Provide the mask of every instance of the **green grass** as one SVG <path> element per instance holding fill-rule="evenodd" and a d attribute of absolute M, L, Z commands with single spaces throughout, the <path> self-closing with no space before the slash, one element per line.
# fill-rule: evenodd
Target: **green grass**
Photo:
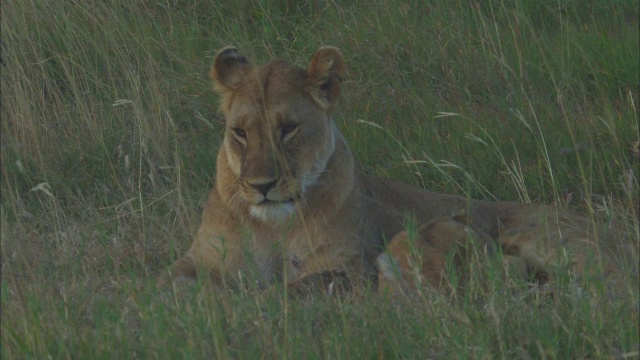
<path fill-rule="evenodd" d="M 133 2 L 9 0 L 2 5 L 1 131 L 1 358 L 407 358 L 638 358 L 639 349 L 637 273 L 632 273 L 623 296 L 610 298 L 596 283 L 583 297 L 569 290 L 544 298 L 517 280 L 503 281 L 498 263 L 479 267 L 471 290 L 454 300 L 438 293 L 397 300 L 373 293 L 359 299 L 295 299 L 245 288 L 221 292 L 202 285 L 184 287 L 181 294 L 155 290 L 152 284 L 161 270 L 188 248 L 215 173 L 215 156 L 222 133 L 221 119 L 207 74 L 215 50 L 234 43 L 257 64 L 278 56 L 305 67 L 317 47 L 330 44 L 343 50 L 350 72 L 335 119 L 368 173 L 397 178 L 429 189 L 479 198 L 558 203 L 625 230 L 637 262 L 639 238 L 638 123 L 640 60 L 637 1 L 546 1 L 366 1 L 316 2 L 275 1 L 203 2 L 194 0 Z"/>

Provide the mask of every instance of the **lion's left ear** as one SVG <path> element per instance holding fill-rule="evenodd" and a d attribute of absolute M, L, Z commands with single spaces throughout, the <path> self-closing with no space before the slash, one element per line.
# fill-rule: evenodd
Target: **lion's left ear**
<path fill-rule="evenodd" d="M 337 101 L 340 90 L 340 85 L 346 74 L 346 68 L 342 54 L 337 48 L 327 46 L 321 48 L 316 52 L 311 61 L 308 68 L 308 83 L 307 87 L 311 95 L 318 104 L 325 110 L 329 110 L 333 108 Z"/>

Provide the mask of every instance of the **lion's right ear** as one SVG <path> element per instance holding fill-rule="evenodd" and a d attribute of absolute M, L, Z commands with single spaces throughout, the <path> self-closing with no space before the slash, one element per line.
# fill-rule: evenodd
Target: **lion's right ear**
<path fill-rule="evenodd" d="M 247 74 L 253 69 L 247 58 L 240 53 L 236 47 L 229 46 L 220 50 L 216 55 L 211 69 L 209 74 L 214 83 L 214 87 L 218 92 L 223 93 L 236 90 L 239 85 Z"/>

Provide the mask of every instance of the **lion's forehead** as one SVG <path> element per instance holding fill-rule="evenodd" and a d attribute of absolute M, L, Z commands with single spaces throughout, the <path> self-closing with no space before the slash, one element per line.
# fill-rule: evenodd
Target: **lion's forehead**
<path fill-rule="evenodd" d="M 279 125 L 298 124 L 317 118 L 324 119 L 327 115 L 316 107 L 314 103 L 309 99 L 301 95 L 296 94 L 280 101 L 272 103 L 265 107 L 258 104 L 247 102 L 239 102 L 235 104 L 234 103 L 232 121 L 236 123 L 249 124 L 256 122 L 263 124 Z"/>
<path fill-rule="evenodd" d="M 243 83 L 238 92 L 238 100 L 251 102 L 261 106 L 269 106 L 278 103 L 294 94 L 303 94 L 306 83 L 307 75 L 306 70 L 283 61 L 273 61 L 270 63 L 256 68 L 246 76 Z"/>
<path fill-rule="evenodd" d="M 274 130 L 284 125 L 298 125 L 302 123 L 307 123 L 301 134 L 308 133 L 311 128 L 315 128 L 320 125 L 318 119 L 325 119 L 326 115 L 312 99 L 307 90 L 307 74 L 306 70 L 283 61 L 273 61 L 268 64 L 256 68 L 246 76 L 242 85 L 233 96 L 230 109 L 226 114 L 228 127 L 239 127 L 245 130 L 262 132 L 270 129 Z"/>
<path fill-rule="evenodd" d="M 237 97 L 232 104 L 230 113 L 226 113 L 228 124 L 232 127 L 238 126 L 243 127 L 249 127 L 253 126 L 262 127 L 266 125 L 272 127 L 305 123 L 310 124 L 316 123 L 318 119 L 325 119 L 327 115 L 317 106 L 304 90 L 298 91 L 289 91 L 281 96 L 272 96 L 266 101 L 252 97 Z"/>

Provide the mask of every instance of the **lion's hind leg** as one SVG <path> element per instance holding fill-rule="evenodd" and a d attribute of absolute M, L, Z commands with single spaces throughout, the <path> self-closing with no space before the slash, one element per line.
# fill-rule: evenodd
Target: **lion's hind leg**
<path fill-rule="evenodd" d="M 563 283 L 581 287 L 588 283 L 608 286 L 618 282 L 621 274 L 619 265 L 615 259 L 614 239 L 610 238 L 616 234 L 611 234 L 607 237 L 601 226 L 579 215 L 556 212 L 554 208 L 547 208 L 539 212 L 517 216 L 507 219 L 499 231 L 497 238 L 498 244 L 506 254 L 520 257 L 526 264 L 530 278 L 540 283 L 547 283 L 554 288 Z"/>
<path fill-rule="evenodd" d="M 378 256 L 377 263 L 379 273 L 378 277 L 379 287 L 383 289 L 388 288 L 393 291 L 410 292 L 421 291 L 428 288 L 457 290 L 464 288 L 464 277 L 471 261 L 475 258 L 483 258 L 495 251 L 495 245 L 493 241 L 482 233 L 473 229 L 467 225 L 464 217 L 457 216 L 452 218 L 446 217 L 437 218 L 422 226 L 414 233 L 410 231 L 403 231 L 397 234 L 389 243 L 386 252 Z M 448 274 L 457 277 L 453 283 Z"/>

